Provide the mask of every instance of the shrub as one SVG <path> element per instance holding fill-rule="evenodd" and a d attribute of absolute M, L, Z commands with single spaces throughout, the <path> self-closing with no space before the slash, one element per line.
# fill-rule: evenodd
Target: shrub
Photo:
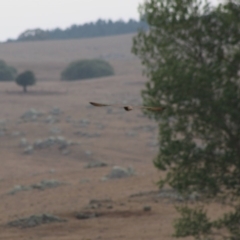
<path fill-rule="evenodd" d="M 1 60 L 0 61 L 0 81 L 5 81 L 14 80 L 15 77 L 17 73 L 17 70 L 13 67 L 7 65 L 5 61 Z"/>
<path fill-rule="evenodd" d="M 17 76 L 16 81 L 17 84 L 23 87 L 23 91 L 26 92 L 27 92 L 27 86 L 30 86 L 35 84 L 36 80 L 34 73 L 31 71 L 26 71 L 22 73 Z"/>
<path fill-rule="evenodd" d="M 75 61 L 71 63 L 70 63 L 68 67 L 61 73 L 61 78 L 64 80 L 78 80 L 82 79 L 95 78 L 113 75 L 114 73 L 113 67 L 107 62 L 103 60 L 99 59 L 84 59 L 82 60 Z"/>

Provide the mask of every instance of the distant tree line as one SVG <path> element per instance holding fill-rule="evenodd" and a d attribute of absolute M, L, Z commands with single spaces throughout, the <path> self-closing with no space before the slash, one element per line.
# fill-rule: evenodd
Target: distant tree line
<path fill-rule="evenodd" d="M 145 31 L 148 27 L 147 23 L 143 21 L 138 21 L 131 19 L 129 21 L 125 22 L 121 20 L 116 21 L 106 20 L 99 19 L 95 22 L 86 23 L 81 25 L 73 25 L 68 28 L 63 30 L 58 28 L 51 30 L 45 30 L 39 29 L 27 30 L 20 34 L 17 39 L 10 39 L 6 42 L 25 41 L 31 41 L 48 40 L 71 39 L 86 38 L 115 35 L 131 33 L 136 32 L 141 29 Z"/>

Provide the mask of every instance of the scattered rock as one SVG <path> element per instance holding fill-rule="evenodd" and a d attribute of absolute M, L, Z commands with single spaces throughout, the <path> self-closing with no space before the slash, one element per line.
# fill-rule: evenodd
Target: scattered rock
<path fill-rule="evenodd" d="M 94 133 L 89 135 L 91 136 L 89 137 L 100 137 L 101 135 L 101 133 Z"/>
<path fill-rule="evenodd" d="M 94 212 L 79 212 L 75 214 L 75 217 L 78 219 L 84 220 L 87 219 L 98 217 L 98 214 Z"/>
<path fill-rule="evenodd" d="M 55 107 L 51 109 L 50 114 L 55 115 L 59 115 L 63 112 L 59 109 L 61 108 Z"/>
<path fill-rule="evenodd" d="M 102 130 L 106 128 L 105 127 L 103 124 L 99 124 L 97 125 L 98 129 Z"/>
<path fill-rule="evenodd" d="M 79 183 L 87 183 L 91 181 L 88 179 L 83 179 L 79 181 L 81 182 Z"/>
<path fill-rule="evenodd" d="M 87 119 L 82 119 L 79 121 L 80 127 L 85 127 L 89 125 L 90 123 L 91 122 Z"/>
<path fill-rule="evenodd" d="M 4 119 L 0 119 L 0 126 L 1 130 L 3 128 L 5 128 L 6 124 L 6 120 Z"/>
<path fill-rule="evenodd" d="M 6 122 L 6 120 L 0 119 L 0 137 L 5 136 L 5 135 L 7 131 Z"/>
<path fill-rule="evenodd" d="M 116 213 L 118 216 L 122 216 L 126 215 L 126 211 L 121 212 L 117 210 L 116 212 L 110 210 L 114 208 L 114 202 L 110 199 L 106 198 L 108 199 L 93 199 L 89 201 L 88 205 L 81 210 L 81 211 L 76 213 L 75 215 L 77 219 L 87 219 L 99 217 L 110 214 L 110 216 L 112 215 L 116 216 Z M 127 212 L 128 217 L 129 216 L 129 212 Z"/>
<path fill-rule="evenodd" d="M 105 179 L 115 179 L 127 177 L 134 175 L 134 170 L 131 168 L 123 168 L 118 166 L 114 166 L 109 174 L 105 176 Z"/>
<path fill-rule="evenodd" d="M 22 123 L 23 123 L 23 121 L 18 119 L 17 121 L 16 119 L 16 124 L 18 125 Z"/>
<path fill-rule="evenodd" d="M 31 189 L 30 187 L 21 185 L 18 185 L 14 186 L 14 188 L 7 194 L 13 195 L 18 192 L 23 191 L 27 191 Z"/>
<path fill-rule="evenodd" d="M 138 133 L 133 131 L 130 131 L 125 134 L 130 137 L 134 137 L 138 135 Z"/>
<path fill-rule="evenodd" d="M 92 155 L 92 151 L 86 150 L 85 153 L 85 155 L 90 156 Z"/>
<path fill-rule="evenodd" d="M 25 134 L 19 131 L 14 131 L 16 132 L 12 132 L 11 135 L 13 137 L 17 137 L 22 136 Z"/>
<path fill-rule="evenodd" d="M 151 211 L 151 206 L 144 206 L 143 209 L 143 211 Z"/>
<path fill-rule="evenodd" d="M 107 114 L 112 114 L 113 113 L 113 109 L 112 108 L 108 108 L 107 110 Z"/>
<path fill-rule="evenodd" d="M 72 121 L 71 116 L 67 116 L 65 120 L 67 123 L 71 123 Z"/>
<path fill-rule="evenodd" d="M 27 191 L 35 189 L 40 190 L 44 190 L 46 189 L 58 187 L 58 186 L 66 184 L 67 183 L 56 181 L 58 180 L 43 180 L 39 183 L 34 184 L 27 186 L 21 185 L 17 185 L 7 194 L 13 195 L 17 193 L 18 192 L 23 191 Z"/>
<path fill-rule="evenodd" d="M 32 108 L 30 109 L 24 113 L 21 117 L 21 119 L 23 119 L 25 121 L 36 121 L 38 118 L 39 117 L 43 115 L 43 113 L 36 110 L 37 109 Z"/>
<path fill-rule="evenodd" d="M 61 151 L 62 155 L 66 155 L 70 154 L 70 150 L 69 149 L 65 149 Z"/>
<path fill-rule="evenodd" d="M 107 198 L 108 199 L 94 199 L 90 200 L 88 205 L 84 208 L 88 209 L 92 209 L 107 208 L 110 206 L 112 206 L 112 202 L 113 204 L 112 200 Z"/>
<path fill-rule="evenodd" d="M 135 131 L 140 130 L 147 132 L 156 132 L 157 126 L 147 125 L 143 126 L 139 126 L 134 128 L 134 130 L 137 130 Z"/>
<path fill-rule="evenodd" d="M 200 194 L 194 192 L 186 196 L 184 196 L 175 190 L 173 189 L 160 189 L 159 194 L 158 192 L 158 197 L 162 198 L 166 198 L 172 200 L 172 201 L 176 201 L 181 202 L 190 200 L 191 201 L 196 201 L 200 198 Z"/>
<path fill-rule="evenodd" d="M 53 124 L 59 122 L 59 119 L 51 115 L 48 115 L 45 120 L 46 123 Z"/>
<path fill-rule="evenodd" d="M 73 133 L 82 137 L 88 137 L 88 133 L 78 130 Z"/>
<path fill-rule="evenodd" d="M 149 147 L 158 147 L 159 145 L 159 141 L 157 140 L 153 140 L 147 143 L 148 148 Z"/>
<path fill-rule="evenodd" d="M 30 145 L 26 147 L 23 152 L 25 154 L 31 154 L 32 153 L 34 149 L 32 145 Z"/>
<path fill-rule="evenodd" d="M 57 144 L 63 145 L 62 144 L 66 145 L 67 144 L 67 140 L 62 136 L 57 136 L 55 140 Z"/>
<path fill-rule="evenodd" d="M 84 167 L 87 168 L 91 168 L 104 167 L 108 166 L 108 164 L 104 162 L 98 161 L 92 161 L 94 162 L 90 162 Z"/>
<path fill-rule="evenodd" d="M 28 146 L 28 142 L 26 138 L 21 138 L 19 144 L 20 147 L 27 147 Z"/>
<path fill-rule="evenodd" d="M 48 148 L 52 146 L 53 145 L 58 145 L 60 151 L 61 150 L 65 149 L 69 146 L 73 145 L 75 143 L 69 140 L 67 140 L 62 136 L 51 136 L 43 140 L 41 139 L 37 139 L 34 143 L 34 147 L 39 149 L 44 148 Z"/>
<path fill-rule="evenodd" d="M 54 169 L 50 169 L 49 172 L 53 174 L 54 173 L 57 171 Z"/>
<path fill-rule="evenodd" d="M 38 149 L 36 148 L 42 148 L 44 144 L 43 145 L 43 140 L 39 139 L 35 140 L 34 144 L 34 148 Z"/>
<path fill-rule="evenodd" d="M 25 228 L 38 226 L 38 225 L 50 223 L 55 222 L 66 222 L 67 220 L 59 218 L 59 217 L 49 214 L 43 213 L 45 214 L 37 215 L 32 215 L 26 218 L 22 218 L 14 221 L 9 222 L 8 225 L 8 226 L 15 227 Z"/>
<path fill-rule="evenodd" d="M 82 137 L 89 137 L 90 138 L 99 137 L 102 135 L 99 133 L 89 133 L 78 130 L 73 133 Z"/>
<path fill-rule="evenodd" d="M 188 200 L 192 201 L 196 201 L 200 199 L 201 198 L 201 194 L 198 193 L 198 192 L 194 192 L 192 193 L 188 196 Z"/>
<path fill-rule="evenodd" d="M 175 190 L 173 189 L 160 189 L 159 194 L 158 192 L 158 197 L 163 198 L 165 198 L 177 201 L 183 201 L 184 199 L 182 195 Z"/>
<path fill-rule="evenodd" d="M 43 180 L 39 183 L 30 185 L 30 188 L 35 189 L 44 190 L 49 188 L 53 188 L 57 187 L 61 185 L 64 185 L 65 183 L 57 181 L 58 180 Z"/>
<path fill-rule="evenodd" d="M 53 127 L 50 129 L 50 133 L 53 134 L 60 134 L 61 133 L 61 129 L 57 127 Z"/>
<path fill-rule="evenodd" d="M 0 130 L 0 137 L 6 136 L 5 135 L 6 132 L 4 130 Z"/>
<path fill-rule="evenodd" d="M 148 197 L 149 199 L 149 197 L 153 198 L 157 197 L 157 196 L 159 192 L 160 191 L 149 191 L 145 192 L 141 192 L 133 194 L 130 195 L 130 198 L 141 197 Z"/>
<path fill-rule="evenodd" d="M 45 140 L 51 145 L 55 143 L 56 139 L 56 137 L 52 136 L 49 137 Z"/>

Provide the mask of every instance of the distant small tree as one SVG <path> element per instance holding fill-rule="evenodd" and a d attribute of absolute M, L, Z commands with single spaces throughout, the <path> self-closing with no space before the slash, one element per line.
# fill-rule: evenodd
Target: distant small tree
<path fill-rule="evenodd" d="M 61 73 L 61 78 L 64 80 L 77 80 L 84 79 L 101 77 L 113 75 L 114 73 L 113 67 L 107 62 L 103 60 L 99 59 L 83 59 L 85 60 L 80 60 L 70 63 L 68 67 Z"/>
<path fill-rule="evenodd" d="M 34 73 L 31 71 L 26 71 L 22 73 L 17 76 L 16 81 L 17 84 L 23 87 L 23 91 L 26 92 L 27 92 L 27 86 L 30 86 L 35 84 L 36 83 L 36 79 Z"/>
<path fill-rule="evenodd" d="M 15 76 L 16 78 L 17 71 L 14 67 L 8 66 L 5 61 L 1 60 L 0 61 L 0 81 L 5 81 L 14 80 Z"/>

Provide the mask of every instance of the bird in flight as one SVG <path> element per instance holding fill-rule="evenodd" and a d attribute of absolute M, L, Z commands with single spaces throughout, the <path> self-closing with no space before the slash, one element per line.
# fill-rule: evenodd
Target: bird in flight
<path fill-rule="evenodd" d="M 127 106 L 121 105 L 119 105 L 105 104 L 93 102 L 90 102 L 91 105 L 98 107 L 104 107 L 108 106 L 122 108 L 126 110 L 126 111 L 130 111 L 134 109 L 147 109 L 145 110 L 160 112 L 164 110 L 166 108 L 162 107 L 157 107 L 141 106 L 133 106 L 125 105 Z"/>

